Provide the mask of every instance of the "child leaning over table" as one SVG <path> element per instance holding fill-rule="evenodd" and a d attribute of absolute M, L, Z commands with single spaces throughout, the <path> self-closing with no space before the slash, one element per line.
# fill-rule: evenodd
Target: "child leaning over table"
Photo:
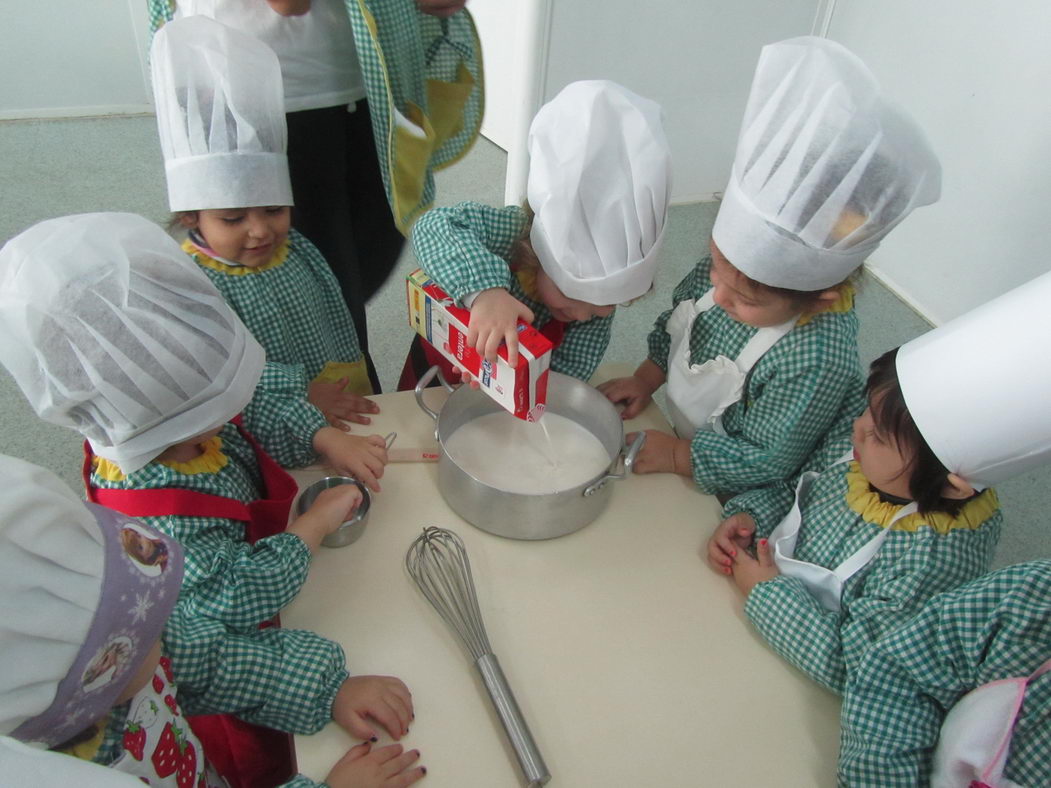
<path fill-rule="evenodd" d="M 1051 459 L 1051 413 L 1045 405 L 1051 392 L 1051 373 L 1031 360 L 1032 337 L 1051 337 L 1051 274 L 1047 274 L 882 356 L 872 366 L 868 387 L 869 408 L 855 421 L 852 442 L 833 434 L 794 485 L 784 482 L 740 495 L 726 503 L 723 520 L 708 544 L 708 561 L 715 570 L 731 575 L 746 597 L 745 614 L 777 653 L 826 687 L 841 693 L 874 641 L 917 614 L 927 599 L 987 572 L 999 537 L 1002 517 L 992 485 Z"/>
<path fill-rule="evenodd" d="M 0 358 L 40 416 L 53 423 L 74 428 L 86 437 L 85 475 L 89 499 L 137 517 L 183 543 L 187 575 L 167 629 L 167 647 L 185 688 L 244 709 L 247 721 L 267 726 L 279 721 L 295 733 L 312 733 L 334 718 L 358 737 L 371 738 L 374 728 L 361 719 L 376 681 L 348 677 L 341 647 L 312 633 L 260 627 L 298 594 L 322 536 L 334 530 L 358 501 L 356 496 L 326 501 L 287 525 L 296 483 L 278 464 L 303 465 L 321 458 L 375 486 L 387 457 L 381 436 L 357 437 L 303 418 L 298 386 L 265 369 L 263 351 L 196 265 L 160 227 L 132 214 L 86 214 L 41 222 L 8 242 L 0 252 L 0 321 L 7 341 L 0 345 Z M 224 675 L 268 675 L 274 684 L 239 683 L 218 690 L 213 685 L 217 663 L 224 664 Z M 247 769 L 276 755 L 278 747 L 260 745 L 252 758 L 237 759 Z M 404 733 L 404 724 L 385 720 L 396 738 Z M 248 739 L 266 740 L 259 731 Z"/>
<path fill-rule="evenodd" d="M 880 639 L 865 655 L 844 693 L 839 770 L 840 785 L 909 788 L 922 785 L 967 788 L 974 786 L 1051 786 L 1051 609 L 1051 561 L 1041 560 L 1006 567 L 932 599 L 917 616 Z"/>
<path fill-rule="evenodd" d="M 201 15 L 171 21 L 156 32 L 151 49 L 151 67 L 162 151 L 164 155 L 170 208 L 189 235 L 182 248 L 195 260 L 266 351 L 267 362 L 288 365 L 292 373 L 303 377 L 304 391 L 330 424 L 345 430 L 345 420 L 367 425 L 379 407 L 365 395 L 374 394 L 353 322 L 335 275 L 313 243 L 290 227 L 292 196 L 286 152 L 286 131 L 280 68 L 276 55 L 260 40 Z"/>
<path fill-rule="evenodd" d="M 0 455 L 0 471 L 7 483 L 0 495 L 0 598 L 5 606 L 0 627 L 0 734 L 77 759 L 137 778 L 152 786 L 219 788 L 227 785 L 210 760 L 186 715 L 241 711 L 236 693 L 222 692 L 222 686 L 241 682 L 265 688 L 279 680 L 274 674 L 231 671 L 206 652 L 199 652 L 200 669 L 213 674 L 206 693 L 175 684 L 180 672 L 169 657 L 171 633 L 165 624 L 178 599 L 184 568 L 182 547 L 174 540 L 108 508 L 81 501 L 53 474 L 24 461 Z M 352 747 L 325 779 L 329 788 L 397 788 L 418 781 L 427 770 L 413 765 L 420 755 L 396 744 L 372 750 L 369 741 Z M 127 530 L 161 546 L 169 559 L 163 566 L 145 565 L 128 546 Z M 53 759 L 42 760 L 31 781 L 19 785 L 58 786 L 73 766 Z M 6 763 L 13 751 L 5 745 L 0 751 L 0 785 L 14 785 Z M 284 785 L 304 788 L 318 784 L 299 774 Z M 407 691 L 391 713 L 408 719 Z M 289 725 L 296 726 L 298 714 L 290 716 Z"/>
<path fill-rule="evenodd" d="M 600 388 L 612 401 L 626 403 L 623 418 L 635 417 L 664 383 L 674 435 L 652 429 L 634 467 L 637 472 L 671 472 L 692 478 L 701 491 L 722 497 L 793 477 L 828 432 L 854 418 L 864 408 L 851 277 L 885 237 L 914 208 L 938 199 L 941 169 L 921 130 L 902 112 L 887 104 L 867 67 L 840 45 L 824 39 L 803 37 L 767 46 L 762 50 L 742 127 L 731 177 L 711 234 L 710 253 L 675 287 L 672 309 L 660 315 L 649 337 L 649 354 L 632 376 L 606 382 Z"/>
<path fill-rule="evenodd" d="M 550 369 L 587 381 L 599 365 L 608 345 L 615 308 L 639 298 L 652 288 L 670 197 L 670 156 L 657 105 L 608 80 L 573 82 L 539 110 L 529 129 L 528 207 L 496 208 L 471 202 L 431 210 L 421 217 L 412 230 L 413 248 L 424 271 L 459 304 L 471 310 L 467 342 L 488 360 L 493 361 L 501 344 L 507 342 L 509 362 L 517 360 L 517 320 L 530 322 L 554 343 Z M 422 372 L 436 363 L 455 378 L 459 375 L 438 351 L 416 336 L 398 388 L 413 388 Z"/>

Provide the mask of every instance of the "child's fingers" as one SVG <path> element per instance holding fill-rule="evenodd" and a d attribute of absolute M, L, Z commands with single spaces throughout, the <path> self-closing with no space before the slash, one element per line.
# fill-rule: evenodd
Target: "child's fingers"
<path fill-rule="evenodd" d="M 343 423 L 348 422 L 365 425 L 371 424 L 371 419 L 359 412 L 349 411 L 339 418 Z M 345 431 L 350 431 L 349 426 L 344 426 Z"/>
<path fill-rule="evenodd" d="M 351 432 L 351 426 L 346 422 L 350 420 L 330 412 L 329 414 L 324 414 L 329 424 L 334 427 L 344 432 Z"/>
<path fill-rule="evenodd" d="M 503 336 L 503 340 L 506 344 L 508 349 L 508 362 L 511 367 L 515 367 L 518 362 L 518 338 L 516 326 L 512 326 Z"/>
<path fill-rule="evenodd" d="M 354 711 L 350 711 L 343 720 L 344 726 L 352 736 L 363 740 L 367 743 L 376 738 L 376 733 L 373 727 L 369 725 L 362 715 Z"/>
<path fill-rule="evenodd" d="M 419 760 L 420 754 L 418 750 L 414 749 L 399 753 L 384 763 L 380 770 L 381 775 L 389 779 L 395 778 L 401 775 Z M 408 785 L 417 780 L 414 779 L 407 782 L 403 781 L 394 782 L 393 785 Z"/>
<path fill-rule="evenodd" d="M 427 775 L 426 767 L 421 766 L 404 771 L 392 778 L 387 783 L 387 788 L 404 788 L 417 782 Z"/>
<path fill-rule="evenodd" d="M 709 541 L 708 546 L 707 559 L 710 567 L 715 571 L 721 574 L 729 574 L 731 570 L 731 561 L 714 539 Z"/>
<path fill-rule="evenodd" d="M 772 551 L 767 539 L 761 539 L 757 544 L 757 555 L 758 561 L 761 567 L 768 568 L 774 566 Z"/>
<path fill-rule="evenodd" d="M 404 722 L 400 716 L 390 704 L 386 702 L 370 705 L 368 713 L 384 727 L 393 739 L 398 740 L 408 732 L 407 729 L 408 718 Z"/>

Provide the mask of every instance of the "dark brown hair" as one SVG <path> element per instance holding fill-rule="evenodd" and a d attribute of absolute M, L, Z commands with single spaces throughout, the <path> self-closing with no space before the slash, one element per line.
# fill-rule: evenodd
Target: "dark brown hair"
<path fill-rule="evenodd" d="M 883 354 L 871 364 L 866 389 L 872 417 L 877 431 L 891 439 L 902 453 L 912 453 L 912 458 L 902 473 L 908 475 L 908 488 L 921 513 L 942 511 L 954 517 L 969 499 L 942 498 L 942 491 L 948 483 L 949 470 L 939 460 L 921 433 L 907 407 L 896 370 L 897 347 Z M 873 404 L 878 400 L 878 407 Z"/>

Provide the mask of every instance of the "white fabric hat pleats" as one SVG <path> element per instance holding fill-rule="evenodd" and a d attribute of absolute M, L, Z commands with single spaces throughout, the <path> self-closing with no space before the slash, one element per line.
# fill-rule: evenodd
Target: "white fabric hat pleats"
<path fill-rule="evenodd" d="M 660 106 L 608 80 L 573 82 L 537 112 L 529 132 L 530 163 L 527 192 L 534 219 L 529 239 L 545 271 L 565 296 L 597 305 L 622 304 L 646 293 L 652 285 L 665 226 L 671 190 L 671 157 L 663 129 Z"/>
<path fill-rule="evenodd" d="M 865 64 L 838 43 L 815 37 L 800 37 L 764 47 L 758 63 L 738 141 L 732 172 L 712 234 L 717 246 L 735 267 L 762 284 L 805 291 L 819 290 L 843 282 L 878 246 L 882 239 L 916 207 L 935 202 L 940 195 L 940 165 L 923 132 L 905 112 L 888 102 Z"/>
<path fill-rule="evenodd" d="M 280 65 L 274 52 L 261 41 L 204 16 L 191 16 L 166 23 L 154 36 L 151 51 L 152 79 L 161 146 L 165 161 L 170 209 L 175 211 L 293 205 L 286 151 L 287 139 Z"/>
<path fill-rule="evenodd" d="M 261 375 L 266 356 L 259 345 L 197 266 L 161 228 L 134 214 L 84 214 L 45 221 L 16 236 L 0 250 L 0 322 L 6 338 L 0 345 L 0 357 L 41 419 L 81 431 L 97 454 L 117 462 L 126 474 L 140 468 L 169 446 L 189 439 L 228 421 L 247 404 Z"/>
<path fill-rule="evenodd" d="M 945 467 L 980 489 L 1037 467 L 1051 458 L 1051 367 L 1043 350 L 1051 344 L 1051 273 L 1043 275 L 901 346 L 896 359 L 897 374 L 907 407 L 923 437 Z"/>

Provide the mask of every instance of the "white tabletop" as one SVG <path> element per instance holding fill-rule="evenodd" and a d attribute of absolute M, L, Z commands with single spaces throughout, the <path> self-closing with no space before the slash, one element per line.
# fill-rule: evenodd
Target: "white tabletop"
<path fill-rule="evenodd" d="M 284 627 L 311 629 L 343 644 L 351 673 L 397 675 L 413 692 L 416 718 L 403 744 L 421 750 L 427 788 L 522 786 L 514 755 L 466 652 L 404 571 L 404 553 L 425 525 L 454 529 L 466 544 L 490 641 L 552 776 L 550 786 L 618 786 L 674 788 L 681 786 L 833 786 L 838 742 L 839 700 L 781 661 L 756 635 L 742 614 L 742 599 L 730 580 L 711 571 L 701 558 L 706 539 L 719 519 L 716 499 L 699 494 L 689 480 L 668 474 L 638 475 L 612 484 L 609 506 L 597 520 L 575 534 L 543 542 L 514 541 L 484 533 L 452 513 L 437 490 L 437 464 L 388 464 L 363 537 L 345 548 L 320 548 L 302 592 L 282 614 Z M 381 434 L 398 431 L 397 446 L 434 446 L 433 421 L 417 407 L 411 391 L 375 397 L 381 408 L 370 429 Z M 300 772 L 320 781 L 354 740 L 332 723 L 315 736 L 296 736 Z M 653 404 L 626 428 L 668 427 Z M 323 475 L 314 469 L 295 473 L 301 485 Z M 425 395 L 435 408 L 447 395 L 433 388 Z"/>

